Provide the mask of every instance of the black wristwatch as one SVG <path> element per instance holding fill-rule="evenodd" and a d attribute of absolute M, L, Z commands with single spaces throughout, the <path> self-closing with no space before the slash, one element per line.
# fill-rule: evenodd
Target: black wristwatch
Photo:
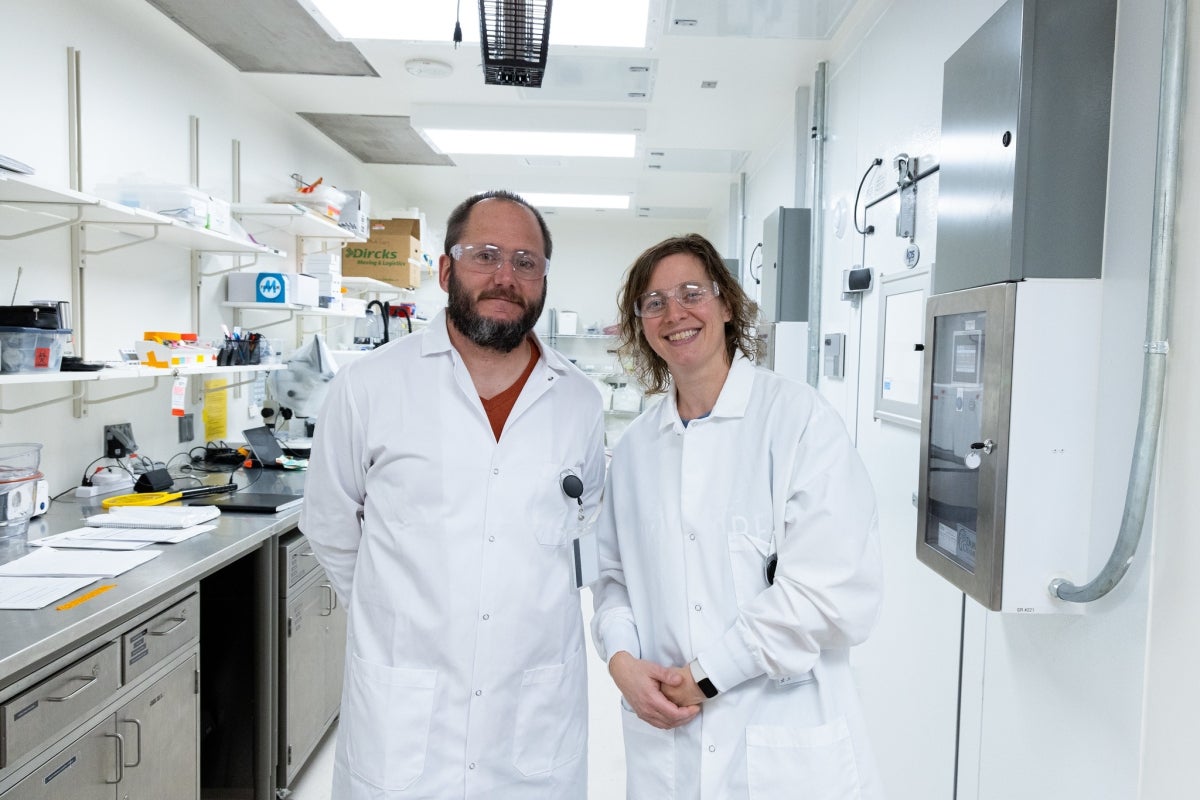
<path fill-rule="evenodd" d="M 707 700 L 717 696 L 719 692 L 700 666 L 698 660 L 692 660 L 689 666 L 693 678 Z"/>

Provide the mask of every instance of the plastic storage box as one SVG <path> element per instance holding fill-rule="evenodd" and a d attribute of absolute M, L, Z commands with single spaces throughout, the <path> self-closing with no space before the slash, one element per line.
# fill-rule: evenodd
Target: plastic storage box
<path fill-rule="evenodd" d="M 59 372 L 64 350 L 71 337 L 71 329 L 50 330 L 28 327 L 0 326 L 0 373 L 26 373 Z"/>

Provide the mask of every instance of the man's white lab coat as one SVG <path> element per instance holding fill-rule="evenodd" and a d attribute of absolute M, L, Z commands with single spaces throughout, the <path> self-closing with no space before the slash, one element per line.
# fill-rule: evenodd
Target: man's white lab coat
<path fill-rule="evenodd" d="M 600 581 L 595 588 L 594 638 L 603 659 L 621 650 L 671 667 L 696 659 L 720 693 L 702 705 L 700 715 L 677 730 L 661 730 L 642 721 L 626 706 L 623 711 L 629 797 L 638 800 L 759 798 L 802 798 L 806 800 L 862 800 L 881 797 L 848 664 L 848 647 L 864 640 L 876 619 L 881 599 L 881 566 L 874 495 L 867 473 L 835 411 L 809 386 L 780 377 L 741 358 L 735 361 L 710 416 L 681 425 L 672 392 L 627 429 L 613 455 L 600 530 Z M 779 556 L 773 585 L 768 586 L 763 568 L 773 552 Z"/>
<path fill-rule="evenodd" d="M 571 543 L 580 506 L 560 488 L 564 469 L 583 479 L 585 511 L 597 504 L 604 476 L 603 423 L 599 391 L 562 356 L 545 346 L 497 442 L 463 361 L 450 343 L 443 311 L 422 334 L 407 336 L 339 370 L 317 423 L 300 526 L 349 611 L 348 653 L 332 795 L 337 800 L 401 798 L 583 798 L 586 793 L 587 710 L 585 652 Z"/>

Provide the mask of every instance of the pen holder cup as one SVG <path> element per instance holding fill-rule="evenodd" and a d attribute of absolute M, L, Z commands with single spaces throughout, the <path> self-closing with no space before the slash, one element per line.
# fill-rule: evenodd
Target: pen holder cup
<path fill-rule="evenodd" d="M 217 357 L 217 366 L 231 366 L 254 365 L 261 363 L 261 357 L 259 345 L 260 339 L 227 339 L 223 343 Z"/>

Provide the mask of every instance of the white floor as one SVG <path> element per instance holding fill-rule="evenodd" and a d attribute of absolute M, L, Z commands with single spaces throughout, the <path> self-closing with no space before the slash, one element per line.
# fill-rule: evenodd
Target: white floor
<path fill-rule="evenodd" d="M 589 800 L 619 800 L 625 796 L 625 777 L 624 754 L 620 727 L 619 694 L 594 650 L 589 635 L 587 644 L 589 655 Z M 336 721 L 298 777 L 287 800 L 332 800 L 330 795 L 334 750 L 337 727 Z M 591 592 L 584 592 L 581 597 L 586 625 L 591 622 Z"/>

